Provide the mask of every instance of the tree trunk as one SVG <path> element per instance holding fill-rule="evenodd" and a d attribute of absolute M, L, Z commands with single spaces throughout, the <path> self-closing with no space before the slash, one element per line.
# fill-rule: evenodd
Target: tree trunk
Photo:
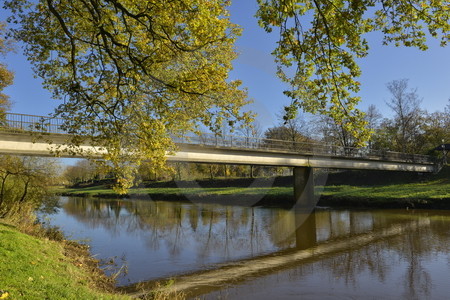
<path fill-rule="evenodd" d="M 10 174 L 8 173 L 6 173 L 4 178 L 2 178 L 2 184 L 0 192 L 0 208 L 3 203 L 4 199 L 3 200 L 4 196 L 4 193 L 5 185 L 7 178 Z"/>

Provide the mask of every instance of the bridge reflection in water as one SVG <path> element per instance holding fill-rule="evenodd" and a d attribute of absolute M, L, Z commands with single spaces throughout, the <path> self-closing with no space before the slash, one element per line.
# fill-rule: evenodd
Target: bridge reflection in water
<path fill-rule="evenodd" d="M 63 201 L 62 209 L 53 222 L 74 235 L 73 239 L 90 238 L 93 253 L 105 258 L 124 256 L 127 262 L 129 273 L 119 281 L 125 290 L 132 291 L 135 287 L 129 283 L 150 280 L 139 287 L 139 292 L 153 286 L 154 282 L 166 278 L 174 278 L 175 282 L 170 288 L 184 291 L 193 296 L 222 289 L 234 284 L 245 285 L 261 280 L 268 286 L 266 279 L 277 274 L 291 274 L 291 270 L 313 266 L 317 272 L 325 274 L 329 272 L 338 278 L 346 278 L 344 282 L 357 282 L 361 273 L 374 283 L 396 281 L 402 278 L 408 286 L 404 288 L 404 293 L 426 296 L 441 292 L 442 288 L 433 276 L 429 261 L 441 255 L 448 257 L 450 241 L 448 230 L 450 223 L 450 214 L 446 212 L 385 210 L 375 211 L 339 211 L 319 209 L 308 217 L 291 210 L 273 208 L 228 206 L 212 204 L 128 200 L 124 201 L 71 198 Z M 433 284 L 433 291 L 422 289 Z M 240 296 L 246 291 L 236 287 Z M 305 277 L 306 281 L 313 277 Z"/>
<path fill-rule="evenodd" d="M 317 240 L 316 212 L 308 215 L 294 213 L 296 224 L 303 222 L 300 226 L 295 228 L 295 247 L 283 250 L 259 257 L 222 264 L 216 269 L 192 273 L 174 278 L 175 282 L 168 287 L 164 287 L 160 290 L 174 293 L 183 292 L 192 297 L 204 294 L 227 286 L 234 283 L 265 276 L 274 273 L 293 268 L 307 262 L 319 260 L 323 257 L 356 250 L 373 243 L 398 236 L 409 231 L 419 230 L 430 225 L 429 220 L 399 222 L 388 227 L 377 228 L 372 225 L 372 229 L 366 232 L 360 233 L 351 232 L 354 227 L 348 227 L 350 231 L 336 237 L 320 241 Z M 154 281 L 145 284 L 140 283 L 137 290 L 135 285 L 129 286 L 126 290 L 134 296 L 142 296 L 154 291 Z M 330 227 L 335 224 L 327 223 Z"/>

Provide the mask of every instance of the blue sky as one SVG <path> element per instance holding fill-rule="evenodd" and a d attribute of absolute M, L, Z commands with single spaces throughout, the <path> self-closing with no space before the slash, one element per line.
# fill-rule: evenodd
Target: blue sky
<path fill-rule="evenodd" d="M 391 117 L 392 113 L 385 103 L 391 98 L 386 86 L 388 82 L 398 79 L 409 79 L 409 88 L 416 88 L 419 96 L 423 98 L 422 107 L 431 112 L 438 110 L 443 111 L 450 97 L 450 47 L 443 48 L 439 46 L 439 41 L 431 38 L 429 40 L 429 48 L 426 52 L 413 48 L 386 46 L 381 45 L 382 35 L 378 33 L 371 33 L 367 38 L 371 47 L 370 54 L 365 58 L 359 60 L 363 74 L 360 79 L 362 84 L 360 94 L 362 100 L 359 108 L 366 109 L 371 104 L 375 104 L 385 117 Z M 237 60 L 232 76 L 243 79 L 249 90 L 249 95 L 255 100 L 256 108 L 263 115 L 274 116 L 274 113 L 280 112 L 282 106 L 290 103 L 289 99 L 281 94 L 285 87 L 274 75 L 275 65 L 270 54 L 273 50 L 277 40 L 276 33 L 268 34 L 257 25 L 257 20 L 253 17 L 257 9 L 256 1 L 248 1 L 240 0 L 233 3 L 230 10 L 232 21 L 244 28 L 243 34 L 236 45 L 241 55 Z M 272 118 L 271 122 L 276 123 L 276 119 Z"/>
<path fill-rule="evenodd" d="M 411 88 L 417 88 L 417 93 L 423 98 L 422 107 L 431 112 L 438 110 L 442 111 L 447 104 L 450 97 L 450 48 L 440 48 L 438 41 L 430 39 L 429 43 L 430 49 L 425 52 L 412 48 L 385 46 L 381 46 L 381 36 L 377 34 L 370 34 L 369 39 L 371 51 L 368 57 L 360 60 L 363 73 L 361 80 L 362 86 L 360 94 L 362 98 L 361 109 L 365 109 L 371 104 L 375 104 L 385 117 L 389 117 L 391 113 L 385 103 L 390 97 L 385 84 L 391 80 L 407 78 Z M 234 69 L 230 75 L 231 79 L 241 79 L 244 86 L 248 88 L 249 95 L 254 101 L 251 107 L 259 114 L 259 121 L 265 129 L 278 123 L 276 116 L 290 100 L 281 93 L 286 87 L 275 75 L 275 66 L 270 53 L 274 49 L 277 38 L 275 34 L 267 34 L 258 25 L 254 16 L 257 6 L 256 1 L 242 0 L 235 0 L 230 9 L 232 21 L 243 27 L 243 34 L 236 44 L 240 57 L 234 62 Z M 17 53 L 8 55 L 6 61 L 10 69 L 15 72 L 15 82 L 13 86 L 7 88 L 5 92 L 9 94 L 14 104 L 11 111 L 21 113 L 43 115 L 50 113 L 57 104 L 57 100 L 50 99 L 50 94 L 42 88 L 40 80 L 33 78 L 31 67 L 18 49 Z M 0 9 L 0 20 L 4 20 L 6 16 L 4 11 Z"/>

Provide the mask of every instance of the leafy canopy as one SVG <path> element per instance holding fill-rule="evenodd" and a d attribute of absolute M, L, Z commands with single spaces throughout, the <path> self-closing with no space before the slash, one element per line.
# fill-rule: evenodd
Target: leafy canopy
<path fill-rule="evenodd" d="M 3 113 L 9 108 L 10 104 L 8 96 L 2 92 L 5 88 L 13 83 L 14 75 L 7 67 L 4 63 L 0 63 L 0 120 Z M 12 44 L 6 40 L 4 36 L 6 32 L 6 26 L 4 23 L 0 23 L 0 56 L 6 55 L 7 52 L 12 50 Z"/>
<path fill-rule="evenodd" d="M 86 136 L 90 136 L 90 143 L 106 147 L 109 153 L 103 157 L 110 162 L 105 165 L 113 168 L 119 179 L 119 192 L 131 186 L 138 165 L 144 160 L 151 160 L 155 168 L 163 167 L 166 151 L 175 149 L 169 135 L 180 135 L 187 131 L 196 131 L 202 124 L 217 132 L 224 120 L 231 123 L 244 122 L 251 116 L 239 111 L 246 103 L 246 91 L 239 89 L 240 82 L 226 80 L 232 67 L 231 61 L 235 58 L 234 43 L 241 30 L 229 21 L 227 8 L 228 0 L 42 0 L 37 1 L 19 0 L 7 0 L 4 5 L 12 11 L 11 21 L 21 25 L 15 31 L 15 37 L 25 43 L 25 52 L 37 75 L 42 78 L 46 88 L 53 92 L 54 98 L 65 100 L 57 109 L 55 115 L 66 119 L 65 128 L 77 135 L 69 142 L 76 147 Z"/>
<path fill-rule="evenodd" d="M 122 179 L 120 186 L 129 187 L 135 171 L 142 160 L 151 160 L 155 167 L 161 167 L 167 150 L 174 149 L 169 134 L 180 135 L 203 124 L 218 132 L 224 120 L 234 123 L 248 120 L 250 115 L 240 113 L 240 108 L 245 105 L 246 92 L 239 89 L 240 82 L 226 80 L 232 61 L 236 56 L 233 45 L 240 30 L 229 21 L 226 0 L 7 0 L 3 4 L 13 12 L 10 21 L 19 24 L 14 36 L 25 43 L 25 52 L 47 89 L 53 92 L 54 97 L 65 99 L 55 113 L 67 120 L 65 126 L 76 135 L 71 142 L 75 146 L 81 142 L 83 136 L 89 136 L 93 144 L 104 146 L 110 152 L 105 156 Z M 369 47 L 364 35 L 377 30 L 384 34 L 384 42 L 426 49 L 426 30 L 431 36 L 440 38 L 443 46 L 448 43 L 450 6 L 447 1 L 433 0 L 258 0 L 259 8 L 257 15 L 260 25 L 268 32 L 279 28 L 279 42 L 273 53 L 278 64 L 278 76 L 292 87 L 284 93 L 294 100 L 286 110 L 286 119 L 293 118 L 298 108 L 331 117 L 337 125 L 350 134 L 361 144 L 370 137 L 363 114 L 356 106 L 360 100 L 357 94 L 361 86 L 357 79 L 362 73 L 355 60 L 368 55 Z"/>
<path fill-rule="evenodd" d="M 360 90 L 360 83 L 357 79 L 362 73 L 356 61 L 357 58 L 366 57 L 370 48 L 363 34 L 375 31 L 381 31 L 385 37 L 382 43 L 417 47 L 422 50 L 426 50 L 426 30 L 431 36 L 440 38 L 442 47 L 446 45 L 450 39 L 449 30 L 450 5 L 448 1 L 430 0 L 257 0 L 260 6 L 257 15 L 260 25 L 269 33 L 275 28 L 279 29 L 279 42 L 273 53 L 278 64 L 278 76 L 293 88 L 284 93 L 293 99 L 292 104 L 286 110 L 288 119 L 294 117 L 297 109 L 302 108 L 306 111 L 325 115 L 330 117 L 345 130 L 357 138 L 360 144 L 368 139 L 369 133 L 361 111 L 355 107 L 360 100 L 356 93 Z"/>

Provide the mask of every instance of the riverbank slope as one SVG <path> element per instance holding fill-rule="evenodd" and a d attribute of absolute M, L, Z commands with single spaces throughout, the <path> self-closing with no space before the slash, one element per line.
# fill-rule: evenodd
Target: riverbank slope
<path fill-rule="evenodd" d="M 114 283 L 111 279 L 106 277 L 98 267 L 98 261 L 90 257 L 87 247 L 66 240 L 56 241 L 50 240 L 46 237 L 32 236 L 21 232 L 14 226 L 0 221 L 0 293 L 1 299 L 131 299 L 126 296 L 114 294 Z"/>

